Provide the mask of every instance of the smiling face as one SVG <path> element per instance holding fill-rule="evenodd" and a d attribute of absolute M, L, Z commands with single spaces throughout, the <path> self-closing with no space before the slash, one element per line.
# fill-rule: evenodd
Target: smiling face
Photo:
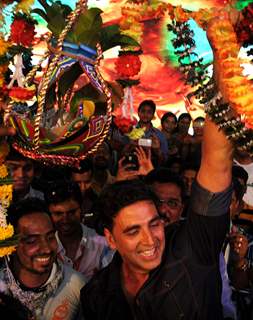
<path fill-rule="evenodd" d="M 55 231 L 49 216 L 45 213 L 40 212 L 36 212 L 24 216 L 20 218 L 18 223 L 17 230 L 20 236 L 20 241 L 16 253 L 21 269 L 29 273 L 36 274 L 48 274 L 51 272 L 52 266 L 55 260 L 57 247 L 57 242 L 55 236 Z"/>
<path fill-rule="evenodd" d="M 53 222 L 57 231 L 58 231 L 60 236 L 69 236 L 75 234 L 77 231 L 79 235 L 81 216 L 81 211 L 79 203 L 76 200 L 72 199 L 67 199 L 66 201 L 55 204 L 51 204 L 50 203 L 49 208 Z"/>
<path fill-rule="evenodd" d="M 118 251 L 123 259 L 123 263 L 130 271 L 138 273 L 147 274 L 161 263 L 162 255 L 165 247 L 164 230 L 163 224 L 152 201 L 143 200 L 127 206 L 120 210 L 117 216 L 113 220 L 113 228 L 111 233 L 108 229 L 104 230 L 108 242 L 111 248 Z"/>

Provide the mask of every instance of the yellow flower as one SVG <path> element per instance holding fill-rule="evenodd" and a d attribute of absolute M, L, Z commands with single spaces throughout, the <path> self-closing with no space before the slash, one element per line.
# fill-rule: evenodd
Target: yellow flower
<path fill-rule="evenodd" d="M 9 46 L 9 43 L 6 41 L 4 39 L 1 35 L 0 38 L 0 56 L 4 55 L 7 51 Z"/>
<path fill-rule="evenodd" d="M 12 254 L 16 249 L 16 246 L 8 246 L 10 247 L 6 247 L 0 248 L 0 257 L 4 257 L 4 256 Z"/>
<path fill-rule="evenodd" d="M 14 234 L 14 229 L 12 225 L 10 224 L 9 224 L 5 227 L 0 227 L 0 241 L 3 240 L 5 240 L 12 237 Z"/>
<path fill-rule="evenodd" d="M 134 128 L 131 132 L 127 134 L 128 137 L 133 140 L 139 140 L 137 139 L 142 138 L 145 132 L 145 128 Z"/>
<path fill-rule="evenodd" d="M 34 0 L 21 0 L 21 2 L 17 5 L 16 10 L 17 11 L 22 10 L 24 12 L 29 12 L 31 8 L 31 7 L 34 3 Z"/>
<path fill-rule="evenodd" d="M 6 166 L 7 165 L 2 164 L 1 166 L 0 164 L 0 179 L 2 179 L 8 176 L 8 170 Z"/>
<path fill-rule="evenodd" d="M 12 184 L 7 184 L 9 185 L 4 185 L 0 186 L 0 204 L 4 205 L 3 204 L 4 202 L 5 207 L 9 207 L 8 206 L 12 199 Z"/>
<path fill-rule="evenodd" d="M 5 81 L 3 76 L 2 75 L 1 73 L 0 75 L 0 88 L 3 87 L 4 81 Z"/>

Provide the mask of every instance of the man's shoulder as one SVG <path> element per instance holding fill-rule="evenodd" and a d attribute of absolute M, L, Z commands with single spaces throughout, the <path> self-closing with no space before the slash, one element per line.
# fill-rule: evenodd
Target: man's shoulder
<path fill-rule="evenodd" d="M 113 283 L 112 278 L 114 278 L 114 276 L 112 273 L 112 269 L 111 267 L 112 261 L 108 266 L 98 271 L 91 279 L 81 290 L 81 296 L 90 297 L 96 296 L 98 297 L 105 294 L 105 291 L 109 291 L 112 287 Z"/>
<path fill-rule="evenodd" d="M 162 137 L 166 139 L 166 138 L 163 132 L 159 129 L 153 126 L 151 129 L 156 135 L 157 133 L 157 136 Z"/>
<path fill-rule="evenodd" d="M 63 264 L 64 282 L 67 282 L 72 285 L 74 286 L 78 285 L 77 286 L 81 285 L 82 287 L 85 283 L 85 277 L 79 272 L 75 270 L 71 267 L 66 264 Z"/>
<path fill-rule="evenodd" d="M 93 242 L 99 245 L 106 246 L 107 246 L 107 243 L 105 237 L 99 235 L 94 229 L 90 228 L 83 224 L 81 224 L 83 233 L 83 238 L 88 239 L 88 240 Z"/>

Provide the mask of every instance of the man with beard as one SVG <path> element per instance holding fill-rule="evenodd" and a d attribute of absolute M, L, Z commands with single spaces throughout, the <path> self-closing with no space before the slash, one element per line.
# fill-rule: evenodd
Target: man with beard
<path fill-rule="evenodd" d="M 79 318 L 79 301 L 80 289 L 84 284 L 84 280 L 83 276 L 67 266 L 63 265 L 56 260 L 57 246 L 57 241 L 55 237 L 55 230 L 53 226 L 44 203 L 37 198 L 22 200 L 9 208 L 8 213 L 9 222 L 13 224 L 15 231 L 19 236 L 19 242 L 16 252 L 11 256 L 10 261 L 5 260 L 5 264 L 0 271 L 0 285 L 1 291 L 12 296 L 28 308 L 33 314 L 35 319 L 43 320 L 60 319 L 64 319 L 73 320 Z"/>
<path fill-rule="evenodd" d="M 83 315 L 86 320 L 140 319 L 151 320 L 160 319 L 215 320 L 223 320 L 223 314 L 221 300 L 221 291 L 222 287 L 219 271 L 219 256 L 229 224 L 229 207 L 231 200 L 232 189 L 231 184 L 232 148 L 230 143 L 225 136 L 208 118 L 205 124 L 202 163 L 192 190 L 191 199 L 188 211 L 188 218 L 183 225 L 172 225 L 164 234 L 164 225 L 158 213 L 156 205 L 157 199 L 148 187 L 140 181 L 136 180 L 118 182 L 109 186 L 102 192 L 96 208 L 100 212 L 104 233 L 111 248 L 117 251 L 111 263 L 97 274 L 81 291 L 81 299 Z"/>

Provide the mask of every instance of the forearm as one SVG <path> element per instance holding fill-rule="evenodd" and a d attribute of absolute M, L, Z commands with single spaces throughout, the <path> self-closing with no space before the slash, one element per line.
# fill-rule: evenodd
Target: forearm
<path fill-rule="evenodd" d="M 207 117 L 205 122 L 204 137 L 202 145 L 202 153 L 201 166 L 197 176 L 197 180 L 201 186 L 212 192 L 220 192 L 226 189 L 230 185 L 231 181 L 232 156 L 233 150 L 231 142 L 227 139 L 225 135 L 211 120 Z"/>

